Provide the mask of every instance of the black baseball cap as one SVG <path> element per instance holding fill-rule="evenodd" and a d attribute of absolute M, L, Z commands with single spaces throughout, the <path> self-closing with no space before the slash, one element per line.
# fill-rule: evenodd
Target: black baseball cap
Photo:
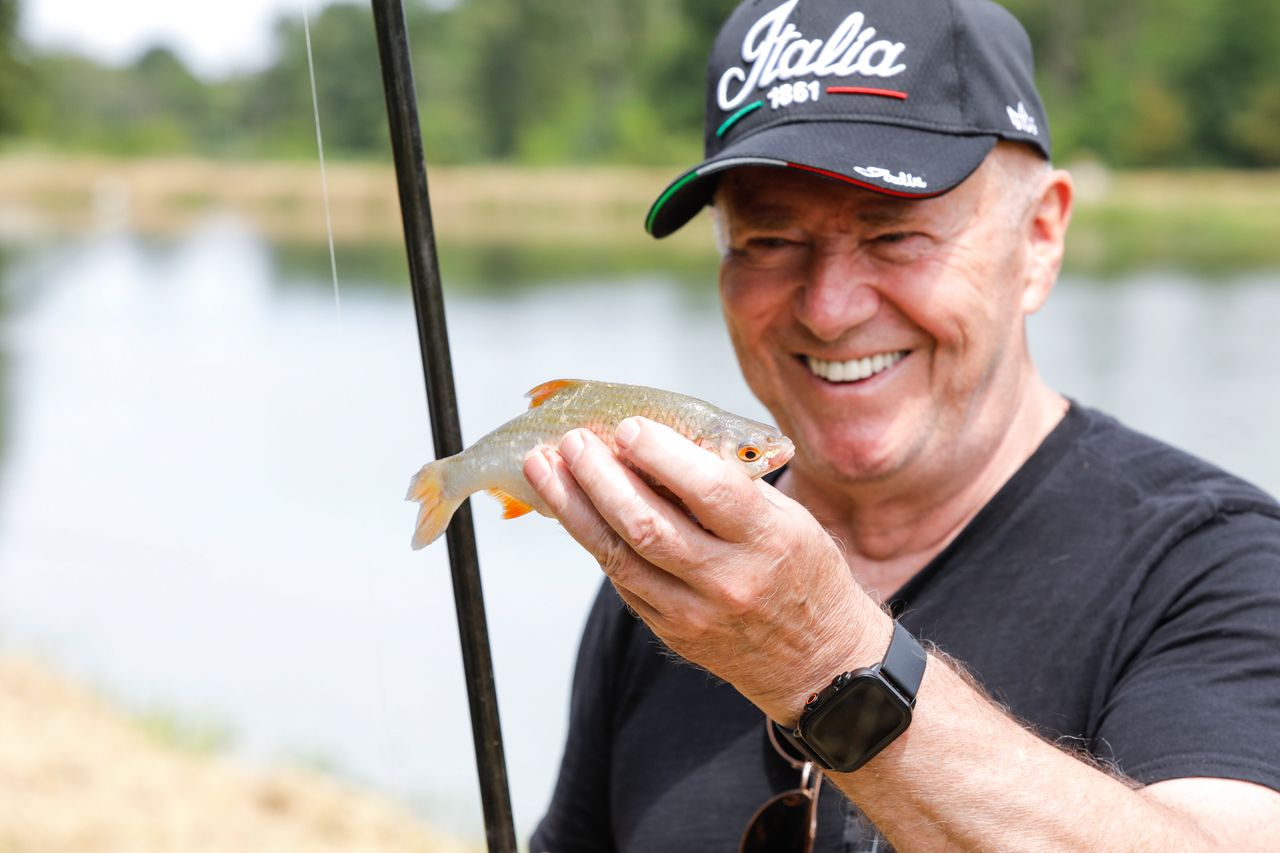
<path fill-rule="evenodd" d="M 708 63 L 704 161 L 674 180 L 651 206 L 645 225 L 657 239 L 678 230 L 712 199 L 720 172 L 745 164 L 800 169 L 892 196 L 926 198 L 943 194 L 967 179 L 1001 138 L 1027 143 L 1050 157 L 1047 119 L 1034 83 L 1031 45 L 1023 28 L 1009 12 L 990 0 L 746 0 L 732 13 L 718 34 Z"/>

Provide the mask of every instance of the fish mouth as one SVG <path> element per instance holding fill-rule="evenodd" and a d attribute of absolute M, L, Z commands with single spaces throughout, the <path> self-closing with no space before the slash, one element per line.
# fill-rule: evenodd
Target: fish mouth
<path fill-rule="evenodd" d="M 813 356 L 800 356 L 810 372 L 826 381 L 836 383 L 846 383 L 863 381 L 887 370 L 909 355 L 912 350 L 898 350 L 877 353 L 859 358 L 841 361 L 820 359 Z"/>
<path fill-rule="evenodd" d="M 765 451 L 765 458 L 770 464 L 770 469 L 779 467 L 789 461 L 795 453 L 795 445 L 790 439 L 783 437 L 784 443 L 779 443 L 771 447 Z"/>

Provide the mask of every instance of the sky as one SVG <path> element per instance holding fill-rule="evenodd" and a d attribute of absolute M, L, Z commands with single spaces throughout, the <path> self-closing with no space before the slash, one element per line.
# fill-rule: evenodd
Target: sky
<path fill-rule="evenodd" d="M 162 43 L 175 49 L 195 73 L 211 79 L 234 71 L 261 68 L 272 59 L 272 24 L 283 13 L 299 14 L 304 7 L 311 11 L 323 5 L 323 0 L 211 0 L 207 2 L 186 2 L 171 0 L 19 0 L 20 33 L 28 42 L 40 47 L 68 48 L 111 63 L 127 63 L 151 46 Z"/>

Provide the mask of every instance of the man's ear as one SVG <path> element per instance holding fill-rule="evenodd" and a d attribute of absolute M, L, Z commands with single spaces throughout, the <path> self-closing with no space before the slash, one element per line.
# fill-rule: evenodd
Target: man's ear
<path fill-rule="evenodd" d="M 1074 193 L 1072 180 L 1069 173 L 1060 169 L 1045 173 L 1039 198 L 1033 205 L 1027 225 L 1030 242 L 1024 291 L 1022 297 L 1022 307 L 1025 314 L 1035 313 L 1044 305 L 1055 283 L 1062 264 L 1065 237 L 1071 218 Z"/>

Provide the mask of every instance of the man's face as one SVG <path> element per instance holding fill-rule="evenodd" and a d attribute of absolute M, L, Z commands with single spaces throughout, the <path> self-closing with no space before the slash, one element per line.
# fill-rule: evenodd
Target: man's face
<path fill-rule="evenodd" d="M 720 274 L 721 297 L 728 328 L 747 382 L 799 447 L 794 464 L 807 475 L 855 484 L 898 476 L 921 485 L 979 453 L 989 453 L 1009 426 L 1031 367 L 1023 336 L 1023 317 L 1038 306 L 1048 288 L 1029 288 L 1029 226 L 1013 210 L 1026 205 L 1005 198 L 999 169 L 988 163 L 956 189 L 938 198 L 913 201 L 896 199 L 793 170 L 759 168 L 734 170 L 723 181 L 717 199 L 718 224 L 727 243 Z"/>

